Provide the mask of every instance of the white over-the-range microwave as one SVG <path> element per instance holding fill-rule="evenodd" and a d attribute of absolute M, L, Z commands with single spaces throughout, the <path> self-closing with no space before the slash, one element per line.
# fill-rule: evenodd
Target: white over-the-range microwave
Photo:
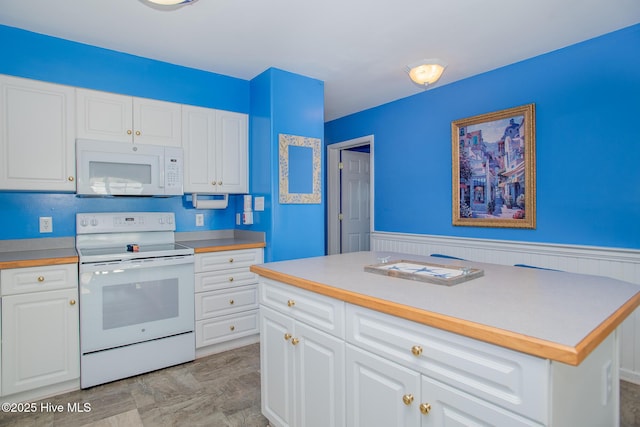
<path fill-rule="evenodd" d="M 170 147 L 142 144 L 76 139 L 77 188 L 76 193 L 83 196 L 170 196 L 183 194 L 183 150 L 179 147 Z"/>

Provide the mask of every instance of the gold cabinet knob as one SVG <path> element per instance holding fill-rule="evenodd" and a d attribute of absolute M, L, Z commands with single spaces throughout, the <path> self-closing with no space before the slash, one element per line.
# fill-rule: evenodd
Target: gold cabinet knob
<path fill-rule="evenodd" d="M 76 301 L 73 299 L 69 301 L 69 304 L 72 306 L 76 304 Z"/>
<path fill-rule="evenodd" d="M 230 327 L 230 331 L 234 331 L 235 330 L 235 326 L 231 325 Z"/>
<path fill-rule="evenodd" d="M 229 258 L 229 263 L 233 263 L 234 262 L 234 258 Z"/>
<path fill-rule="evenodd" d="M 135 134 L 136 136 L 140 136 L 141 134 L 141 132 L 140 131 L 136 131 Z"/>
<path fill-rule="evenodd" d="M 45 280 L 44 276 L 39 276 L 37 279 L 38 282 L 43 282 Z"/>
<path fill-rule="evenodd" d="M 299 343 L 299 339 L 298 338 L 294 338 L 291 340 L 291 344 L 295 346 L 296 345 Z"/>
<path fill-rule="evenodd" d="M 228 281 L 231 282 L 235 281 L 234 280 L 234 278 L 233 277 L 229 277 Z"/>
<path fill-rule="evenodd" d="M 132 130 L 128 129 L 130 130 L 127 130 L 127 135 L 131 135 L 132 134 Z"/>
<path fill-rule="evenodd" d="M 287 301 L 287 303 L 288 307 L 292 307 L 295 306 L 295 301 L 290 299 L 290 300 Z"/>
<path fill-rule="evenodd" d="M 218 185 L 222 185 L 222 181 L 218 181 Z"/>
<path fill-rule="evenodd" d="M 73 182 L 75 178 L 73 176 L 69 176 L 68 179 L 69 182 Z"/>
<path fill-rule="evenodd" d="M 291 339 L 292 337 L 293 336 L 289 333 L 285 333 L 284 336 L 285 341 L 287 341 Z"/>
<path fill-rule="evenodd" d="M 215 186 L 217 184 L 215 183 L 217 182 L 213 181 L 210 183 Z"/>
<path fill-rule="evenodd" d="M 411 394 L 405 394 L 402 399 L 404 404 L 408 406 L 409 405 L 414 401 L 414 396 Z"/>
<path fill-rule="evenodd" d="M 428 415 L 432 409 L 430 404 L 428 403 L 421 403 L 419 409 L 420 407 L 420 412 L 425 415 Z"/>
<path fill-rule="evenodd" d="M 419 356 L 422 354 L 423 350 L 422 346 L 416 345 L 411 348 L 411 351 L 414 356 Z"/>
<path fill-rule="evenodd" d="M 230 305 L 233 305 L 235 302 L 232 298 L 229 302 Z"/>

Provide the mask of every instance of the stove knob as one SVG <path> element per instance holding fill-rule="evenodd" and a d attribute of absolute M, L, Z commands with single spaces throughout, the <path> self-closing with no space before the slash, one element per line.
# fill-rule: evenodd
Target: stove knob
<path fill-rule="evenodd" d="M 163 217 L 159 217 L 159 222 L 160 224 L 164 224 L 165 221 Z"/>
<path fill-rule="evenodd" d="M 172 216 L 171 218 L 170 215 L 167 219 L 167 223 L 170 224 L 174 223 L 173 222 Z"/>
<path fill-rule="evenodd" d="M 85 218 L 81 218 L 80 223 L 80 224 L 82 227 L 86 227 L 88 224 L 88 220 Z"/>
<path fill-rule="evenodd" d="M 97 226 L 98 224 L 98 220 L 96 218 L 92 218 L 91 221 L 91 225 L 93 226 Z"/>

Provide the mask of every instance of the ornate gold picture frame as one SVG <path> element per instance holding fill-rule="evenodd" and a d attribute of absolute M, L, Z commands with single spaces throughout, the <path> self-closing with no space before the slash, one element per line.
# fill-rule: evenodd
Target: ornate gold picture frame
<path fill-rule="evenodd" d="M 456 226 L 468 226 L 522 228 L 534 229 L 536 225 L 536 198 L 535 139 L 535 104 L 529 104 L 458 120 L 452 122 L 452 223 Z"/>

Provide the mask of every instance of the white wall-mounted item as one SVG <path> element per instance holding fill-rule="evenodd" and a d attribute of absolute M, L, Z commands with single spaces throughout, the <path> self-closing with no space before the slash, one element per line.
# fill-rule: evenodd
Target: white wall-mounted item
<path fill-rule="evenodd" d="M 222 199 L 217 198 L 215 199 L 206 199 L 198 198 L 198 194 L 194 193 L 192 196 L 192 204 L 194 208 L 199 209 L 226 209 L 228 205 L 228 194 L 224 194 Z"/>

